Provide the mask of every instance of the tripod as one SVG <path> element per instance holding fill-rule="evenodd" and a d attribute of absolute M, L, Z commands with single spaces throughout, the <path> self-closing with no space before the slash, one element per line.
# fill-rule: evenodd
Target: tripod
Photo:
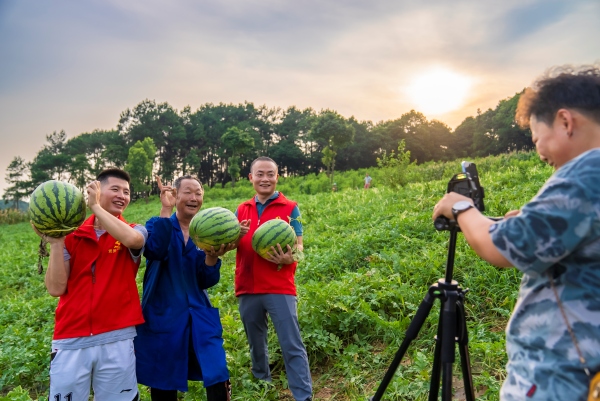
<path fill-rule="evenodd" d="M 405 337 L 374 396 L 369 399 L 373 401 L 379 401 L 385 392 L 410 344 L 417 336 L 431 310 L 435 299 L 439 299 L 441 304 L 430 385 L 429 401 L 437 401 L 441 376 L 442 401 L 452 401 L 452 369 L 455 358 L 455 342 L 459 349 L 466 401 L 475 401 L 468 348 L 468 337 L 464 306 L 464 298 L 468 289 L 464 290 L 452 278 L 457 234 L 460 230 L 454 221 L 449 221 L 441 228 L 436 220 L 436 228 L 441 229 L 448 229 L 450 233 L 445 279 L 439 279 L 437 283 L 430 286 L 428 292 L 419 306 L 406 332 Z"/>

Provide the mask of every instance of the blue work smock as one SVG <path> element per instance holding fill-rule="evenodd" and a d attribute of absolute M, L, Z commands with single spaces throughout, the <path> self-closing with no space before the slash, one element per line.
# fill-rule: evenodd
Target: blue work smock
<path fill-rule="evenodd" d="M 153 217 L 145 224 L 149 235 L 144 252 L 147 264 L 143 284 L 142 309 L 145 323 L 137 327 L 137 336 L 134 341 L 135 346 L 138 382 L 155 389 L 188 391 L 188 380 L 202 380 L 205 387 L 228 380 L 229 376 L 223 345 L 222 330 L 218 309 L 212 307 L 205 290 L 217 284 L 220 278 L 221 259 L 215 266 L 206 266 L 204 251 L 196 247 L 190 237 L 185 245 L 183 234 L 175 214 L 168 218 Z"/>

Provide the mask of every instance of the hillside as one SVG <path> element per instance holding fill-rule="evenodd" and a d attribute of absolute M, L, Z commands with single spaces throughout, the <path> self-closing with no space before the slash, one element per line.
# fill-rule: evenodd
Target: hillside
<path fill-rule="evenodd" d="M 339 192 L 329 192 L 326 178 L 318 176 L 282 180 L 280 190 L 299 202 L 304 227 L 305 261 L 298 267 L 299 317 L 303 336 L 309 355 L 315 390 L 315 400 L 362 400 L 373 395 L 402 340 L 406 329 L 430 285 L 444 276 L 449 234 L 435 230 L 430 218 L 433 205 L 444 194 L 449 178 L 460 171 L 460 161 L 412 166 L 411 183 L 395 190 L 381 186 L 382 171 L 369 169 L 375 187 L 369 190 L 360 190 L 364 170 L 336 175 Z M 43 399 L 48 385 L 49 346 L 53 327 L 53 312 L 57 301 L 45 292 L 43 277 L 37 274 L 37 238 L 26 223 L 1 227 L 0 236 L 0 300 L 3 306 L 0 313 L 0 398 L 10 392 L 13 400 Z M 454 279 L 469 290 L 465 301 L 472 368 L 479 400 L 497 400 L 506 361 L 504 346 L 504 328 L 516 298 L 520 275 L 515 269 L 497 269 L 481 261 L 465 244 L 459 233 L 454 268 Z M 233 291 L 234 256 L 234 251 L 225 256 L 220 284 L 208 290 L 213 304 L 220 309 L 229 367 L 232 379 L 234 400 L 290 400 L 281 358 L 273 331 L 270 335 L 271 360 L 276 363 L 273 387 L 264 386 L 251 378 L 249 354 Z M 486 192 L 486 215 L 497 216 L 518 208 L 535 194 L 552 170 L 531 153 L 518 153 L 471 160 L 476 163 Z M 386 394 L 385 399 L 426 400 L 427 396 L 439 307 L 436 303 L 418 337 L 411 345 Z M 232 210 L 252 193 L 247 184 L 240 183 L 234 188 L 207 190 L 203 207 L 222 206 Z M 143 223 L 160 209 L 158 200 L 154 198 L 147 203 L 140 201 L 128 206 L 126 219 Z M 184 399 L 205 400 L 200 384 L 194 384 Z M 149 400 L 149 392 L 142 388 L 142 400 Z M 140 282 L 145 270 L 141 267 L 138 277 Z"/>
<path fill-rule="evenodd" d="M 10 202 L 0 199 L 0 210 L 6 210 L 4 209 L 14 208 L 14 202 Z M 28 203 L 27 202 L 19 201 L 18 205 L 18 209 L 21 211 L 26 211 L 28 207 Z"/>

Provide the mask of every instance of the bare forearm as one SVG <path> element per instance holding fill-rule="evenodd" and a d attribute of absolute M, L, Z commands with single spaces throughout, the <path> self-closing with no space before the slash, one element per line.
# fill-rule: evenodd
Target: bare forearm
<path fill-rule="evenodd" d="M 130 249 L 141 249 L 144 244 L 144 237 L 127 224 L 103 209 L 100 205 L 97 204 L 92 206 L 92 210 L 102 227 L 112 236 L 119 241 L 125 246 Z"/>
<path fill-rule="evenodd" d="M 45 284 L 49 294 L 55 297 L 62 295 L 66 292 L 70 270 L 69 266 L 69 262 L 64 260 L 63 250 L 64 246 L 64 242 L 63 241 L 51 244 L 50 249 L 50 255 L 48 267 L 45 278 Z"/>
<path fill-rule="evenodd" d="M 303 250 L 303 237 L 298 235 L 296 245 L 297 250 L 302 252 Z"/>
<path fill-rule="evenodd" d="M 212 266 L 216 265 L 218 261 L 218 257 L 214 256 L 206 255 L 205 260 L 206 267 L 207 266 Z"/>
<path fill-rule="evenodd" d="M 159 217 L 160 216 L 162 218 L 170 218 L 172 213 L 173 208 L 172 207 L 168 207 L 162 206 Z"/>
<path fill-rule="evenodd" d="M 463 213 L 458 216 L 458 222 L 461 230 L 466 240 L 473 249 L 481 258 L 494 265 L 501 267 L 512 267 L 511 263 L 498 251 L 492 240 L 489 229 L 495 222 L 482 215 L 479 211 L 473 208 Z"/>

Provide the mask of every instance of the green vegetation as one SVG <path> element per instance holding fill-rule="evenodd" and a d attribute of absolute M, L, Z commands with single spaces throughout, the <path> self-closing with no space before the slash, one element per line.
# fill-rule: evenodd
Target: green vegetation
<path fill-rule="evenodd" d="M 383 175 L 383 184 L 392 188 L 397 188 L 406 185 L 410 179 L 409 175 L 411 171 L 414 171 L 414 166 L 415 162 L 410 163 L 410 151 L 405 151 L 405 141 L 401 140 L 398 145 L 397 154 L 393 149 L 389 155 L 384 151 L 381 157 L 377 159 L 378 165 L 382 171 Z M 419 171 L 415 171 L 417 177 L 413 177 L 413 180 L 418 177 Z"/>
<path fill-rule="evenodd" d="M 128 160 L 124 167 L 124 168 L 131 176 L 131 186 L 136 189 L 137 192 L 148 193 L 152 187 L 145 182 L 151 182 L 155 179 L 152 175 L 153 167 L 157 151 L 152 138 L 148 137 L 143 140 L 144 141 L 139 140 L 129 149 Z M 86 181 L 84 181 L 81 186 L 85 185 Z"/>
<path fill-rule="evenodd" d="M 18 211 L 14 209 L 6 209 L 4 210 L 0 210 L 0 225 L 10 224 L 14 224 L 22 222 L 29 221 L 29 217 L 27 213 L 22 211 Z"/>
<path fill-rule="evenodd" d="M 304 259 L 297 272 L 300 322 L 313 373 L 316 400 L 363 400 L 374 393 L 402 340 L 409 323 L 431 284 L 444 276 L 449 233 L 435 231 L 431 219 L 432 207 L 445 191 L 449 179 L 461 169 L 458 161 L 407 166 L 406 184 L 396 189 L 381 185 L 384 170 L 368 169 L 373 178 L 373 188 L 361 190 L 365 170 L 336 173 L 337 192 L 332 192 L 325 174 L 281 179 L 280 190 L 299 202 L 304 226 Z M 0 303 L 0 400 L 44 399 L 48 385 L 49 354 L 56 300 L 47 294 L 36 266 L 38 240 L 27 223 L 3 226 L 0 232 Z M 515 302 L 521 274 L 515 269 L 499 269 L 482 262 L 459 235 L 453 276 L 468 292 L 465 303 L 470 340 L 470 352 L 478 400 L 496 400 L 505 372 L 504 328 Z M 274 333 L 269 336 L 272 360 L 276 365 L 272 387 L 254 380 L 250 371 L 250 359 L 233 289 L 235 251 L 225 257 L 220 283 L 209 291 L 213 303 L 220 308 L 229 367 L 232 378 L 234 400 L 291 400 L 281 358 Z M 541 163 L 535 153 L 514 153 L 475 160 L 486 192 L 486 215 L 499 216 L 528 202 L 551 174 L 551 168 Z M 418 337 L 412 344 L 384 399 L 425 400 L 427 396 L 439 305 L 437 303 Z M 244 179 L 232 188 L 211 188 L 206 191 L 204 208 L 220 206 L 233 210 L 239 203 L 252 195 L 252 189 Z M 129 206 L 125 218 L 142 223 L 160 211 L 159 199 L 152 197 L 149 203 L 137 202 Z M 195 383 L 185 395 L 185 400 L 204 400 L 205 396 L 200 383 Z M 149 400 L 149 393 L 142 387 L 142 400 Z M 138 276 L 143 277 L 143 265 Z"/>
<path fill-rule="evenodd" d="M 81 189 L 103 169 L 109 167 L 124 167 L 132 175 L 132 190 L 136 199 L 157 192 L 152 173 L 157 173 L 166 183 L 177 176 L 188 174 L 195 175 L 209 187 L 232 185 L 249 173 L 251 162 L 258 156 L 268 155 L 278 163 L 280 175 L 297 177 L 325 172 L 329 178 L 329 189 L 337 179 L 336 173 L 374 167 L 380 158 L 394 151 L 402 140 L 411 160 L 420 163 L 451 160 L 460 157 L 481 157 L 513 151 L 525 151 L 533 149 L 530 130 L 518 128 L 514 120 L 515 110 L 520 93 L 499 102 L 497 107 L 467 118 L 454 130 L 438 120 L 428 121 L 422 113 L 412 110 L 396 119 L 374 123 L 370 121 L 358 121 L 353 117 L 345 117 L 332 110 L 315 111 L 311 108 L 300 110 L 293 106 L 286 109 L 257 106 L 248 102 L 241 104 L 204 104 L 194 112 L 188 106 L 179 112 L 168 104 L 145 100 L 121 113 L 118 125 L 114 130 L 97 130 L 68 138 L 63 130 L 46 136 L 47 142 L 30 163 L 16 155 L 7 168 L 5 179 L 8 185 L 2 199 L 14 202 L 25 198 L 42 182 L 52 179 L 67 181 Z"/>

